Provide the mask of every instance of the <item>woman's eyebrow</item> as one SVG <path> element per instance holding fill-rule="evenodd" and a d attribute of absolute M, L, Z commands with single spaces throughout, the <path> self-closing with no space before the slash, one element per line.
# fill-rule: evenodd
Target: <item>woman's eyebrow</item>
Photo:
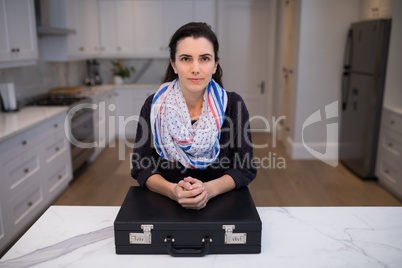
<path fill-rule="evenodd" d="M 207 56 L 212 57 L 212 55 L 208 53 L 200 55 L 200 57 L 206 57 Z"/>
<path fill-rule="evenodd" d="M 179 57 L 193 57 L 190 55 L 186 54 L 183 54 L 179 55 Z"/>

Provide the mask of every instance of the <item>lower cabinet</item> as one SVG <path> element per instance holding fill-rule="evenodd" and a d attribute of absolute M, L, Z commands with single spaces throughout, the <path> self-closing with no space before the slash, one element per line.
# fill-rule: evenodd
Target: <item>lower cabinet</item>
<path fill-rule="evenodd" d="M 401 167 L 402 159 L 402 110 L 398 111 L 388 109 L 384 109 L 382 118 L 382 122 L 377 161 L 376 172 L 380 184 L 401 200 L 402 200 L 402 165 Z"/>
<path fill-rule="evenodd" d="M 66 114 L 62 113 L 22 133 L 15 136 L 10 139 L 0 143 L 0 172 L 1 176 L 0 183 L 0 253 L 21 234 L 67 187 L 72 178 L 72 170 L 70 146 L 65 134 L 64 127 L 64 121 Z"/>
<path fill-rule="evenodd" d="M 96 109 L 94 109 L 94 114 L 93 118 L 94 122 L 94 136 L 96 144 L 95 151 L 93 155 L 91 156 L 90 161 L 93 162 L 107 146 L 111 145 L 114 142 L 116 134 L 115 133 L 115 108 L 116 110 L 115 101 L 115 90 L 113 89 L 102 94 L 92 97 L 93 104 L 96 104 Z"/>
<path fill-rule="evenodd" d="M 151 95 L 157 91 L 158 86 L 143 86 L 145 87 L 129 88 L 116 88 L 116 126 L 117 138 L 121 140 L 131 140 L 135 139 L 136 131 L 137 126 L 141 109 L 146 99 Z"/>

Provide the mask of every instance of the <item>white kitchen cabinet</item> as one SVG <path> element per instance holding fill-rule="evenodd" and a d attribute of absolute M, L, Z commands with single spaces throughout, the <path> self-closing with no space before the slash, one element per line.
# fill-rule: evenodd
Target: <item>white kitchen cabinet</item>
<path fill-rule="evenodd" d="M 109 1 L 99 1 L 98 4 L 99 11 L 100 51 L 100 58 L 128 57 L 134 54 L 134 30 L 132 1 Z"/>
<path fill-rule="evenodd" d="M 116 129 L 118 138 L 124 140 L 128 140 L 135 139 L 136 131 L 140 113 L 142 107 L 146 99 L 151 95 L 157 91 L 157 87 L 149 87 L 127 88 L 117 88 L 115 101 L 116 105 Z"/>
<path fill-rule="evenodd" d="M 402 110 L 392 109 L 384 109 L 383 111 L 381 131 L 378 152 L 376 171 L 376 174 L 379 179 L 380 184 L 402 200 L 402 165 L 401 167 L 402 159 Z"/>
<path fill-rule="evenodd" d="M 5 141 L 0 143 L 0 172 L 1 176 L 0 185 L 0 252 L 33 222 L 32 221 L 39 216 L 68 185 L 72 178 L 72 171 L 70 145 L 66 137 L 64 129 L 64 121 L 66 114 L 62 113 L 39 124 Z"/>
<path fill-rule="evenodd" d="M 94 136 L 96 144 L 95 151 L 93 155 L 91 156 L 90 160 L 92 163 L 109 144 L 113 144 L 116 135 L 115 130 L 116 129 L 115 122 L 115 90 L 110 90 L 100 95 L 92 97 L 93 103 L 97 105 L 97 107 L 94 111 L 94 118 L 93 116 L 94 124 Z"/>
<path fill-rule="evenodd" d="M 155 0 L 149 1 L 135 1 L 133 6 L 134 10 L 134 51 L 137 57 L 165 58 L 169 58 L 169 51 L 168 44 L 173 33 L 181 26 L 192 21 L 200 21 L 207 22 L 214 30 L 215 26 L 215 1 L 211 0 L 169 0 L 167 1 Z"/>
<path fill-rule="evenodd" d="M 366 20 L 384 18 L 391 18 L 392 14 L 393 0 L 364 0 L 366 1 L 361 1 L 361 18 L 362 20 Z"/>
<path fill-rule="evenodd" d="M 49 2 L 49 18 L 51 27 L 75 29 L 77 33 L 63 36 L 44 36 L 39 39 L 39 49 L 42 58 L 47 61 L 64 61 L 88 59 L 93 58 L 98 56 L 100 51 L 99 42 L 98 11 L 96 0 L 53 0 Z"/>
<path fill-rule="evenodd" d="M 0 0 L 0 68 L 4 68 L 11 67 L 31 65 L 35 64 L 38 57 L 36 29 L 33 0 Z"/>

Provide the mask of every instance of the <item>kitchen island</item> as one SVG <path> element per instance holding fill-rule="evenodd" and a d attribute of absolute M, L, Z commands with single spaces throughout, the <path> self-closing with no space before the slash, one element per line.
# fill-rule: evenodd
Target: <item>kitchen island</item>
<path fill-rule="evenodd" d="M 210 255 L 200 258 L 175 258 L 168 255 L 115 255 L 113 223 L 120 207 L 92 207 L 52 206 L 42 216 L 8 252 L 0 261 L 0 267 L 159 267 L 308 267 L 400 267 L 402 260 L 402 207 L 257 207 L 263 224 L 262 254 L 226 255 Z"/>

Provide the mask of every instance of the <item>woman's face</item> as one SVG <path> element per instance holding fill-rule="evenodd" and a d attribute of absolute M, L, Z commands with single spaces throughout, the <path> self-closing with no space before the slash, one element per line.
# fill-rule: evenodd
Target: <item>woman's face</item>
<path fill-rule="evenodd" d="M 175 62 L 170 62 L 176 74 L 178 74 L 179 83 L 183 94 L 190 93 L 202 93 L 211 80 L 213 75 L 216 71 L 218 62 L 215 62 L 215 57 L 212 43 L 206 38 L 202 37 L 194 39 L 193 37 L 187 37 L 177 42 L 177 49 L 175 57 Z"/>

